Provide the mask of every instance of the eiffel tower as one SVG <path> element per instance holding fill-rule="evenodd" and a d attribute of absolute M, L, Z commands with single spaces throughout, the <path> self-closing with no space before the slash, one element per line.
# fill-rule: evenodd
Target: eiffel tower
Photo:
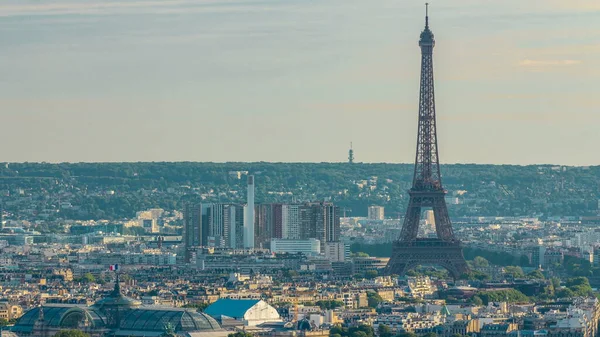
<path fill-rule="evenodd" d="M 425 28 L 420 37 L 419 45 L 422 53 L 421 64 L 420 95 L 417 147 L 412 188 L 409 190 L 410 200 L 399 239 L 393 243 L 392 255 L 386 267 L 385 273 L 403 275 L 412 268 L 422 264 L 434 264 L 445 268 L 456 279 L 469 270 L 464 258 L 460 241 L 455 237 L 445 201 L 446 191 L 442 186 L 438 154 L 435 107 L 433 65 L 433 49 L 435 44 L 434 35 L 429 27 L 428 12 L 428 4 L 426 4 L 426 17 Z M 434 214 L 437 238 L 417 238 L 421 215 L 423 207 L 431 207 Z"/>

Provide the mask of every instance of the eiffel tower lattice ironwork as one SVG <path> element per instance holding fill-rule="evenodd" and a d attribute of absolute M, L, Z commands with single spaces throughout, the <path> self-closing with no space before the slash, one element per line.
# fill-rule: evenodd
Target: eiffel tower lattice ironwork
<path fill-rule="evenodd" d="M 403 275 L 409 270 L 419 265 L 426 264 L 433 264 L 446 268 L 455 279 L 469 270 L 464 258 L 460 241 L 455 237 L 445 201 L 446 190 L 442 187 L 438 153 L 434 89 L 433 62 L 434 35 L 429 27 L 428 12 L 427 6 L 425 28 L 420 36 L 419 45 L 422 53 L 421 66 L 420 94 L 417 147 L 412 188 L 409 191 L 410 198 L 399 239 L 393 243 L 392 255 L 386 267 L 386 273 Z M 437 238 L 418 238 L 419 224 L 423 207 L 431 207 L 434 215 Z"/>

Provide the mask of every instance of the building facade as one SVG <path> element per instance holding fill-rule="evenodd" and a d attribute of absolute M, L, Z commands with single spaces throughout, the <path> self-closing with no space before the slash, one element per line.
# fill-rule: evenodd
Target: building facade
<path fill-rule="evenodd" d="M 185 253 L 185 261 L 190 262 L 192 256 L 192 252 L 195 247 L 199 247 L 204 245 L 203 237 L 205 237 L 202 222 L 202 204 L 197 203 L 195 204 L 190 203 L 184 205 L 183 214 L 183 221 L 184 225 L 183 236 L 183 242 Z"/>
<path fill-rule="evenodd" d="M 298 240 L 276 239 L 271 239 L 271 251 L 275 253 L 288 253 L 292 254 L 301 253 L 308 256 L 315 255 L 319 255 L 321 252 L 321 244 L 319 240 L 310 238 L 311 239 Z"/>
<path fill-rule="evenodd" d="M 384 207 L 380 206 L 369 206 L 368 209 L 368 219 L 371 220 L 384 220 Z"/>

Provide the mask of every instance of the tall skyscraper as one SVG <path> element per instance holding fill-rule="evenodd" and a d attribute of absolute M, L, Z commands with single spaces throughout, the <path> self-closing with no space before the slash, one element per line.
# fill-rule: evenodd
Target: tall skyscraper
<path fill-rule="evenodd" d="M 185 251 L 184 256 L 186 262 L 190 262 L 192 255 L 192 251 L 195 247 L 199 247 L 204 244 L 203 240 L 202 213 L 202 205 L 199 203 L 189 203 L 184 205 L 183 216 L 184 227 L 183 238 L 183 242 Z"/>
<path fill-rule="evenodd" d="M 254 238 L 255 230 L 254 226 L 255 216 L 254 193 L 254 175 L 248 175 L 247 200 L 244 228 L 244 248 L 254 249 Z"/>
<path fill-rule="evenodd" d="M 254 245 L 258 248 L 268 248 L 270 242 L 273 237 L 274 218 L 279 214 L 279 219 L 281 209 L 280 205 L 276 204 L 259 204 L 255 206 L 255 241 Z"/>
<path fill-rule="evenodd" d="M 274 248 L 267 246 L 273 244 L 274 240 L 278 240 L 278 245 L 288 241 L 301 242 L 305 243 L 312 239 L 318 240 L 320 247 L 319 252 L 325 252 L 326 243 L 339 242 L 340 238 L 340 209 L 331 202 L 310 202 L 308 203 L 284 204 L 270 204 L 256 205 L 255 240 L 255 247 L 266 248 Z"/>
<path fill-rule="evenodd" d="M 340 235 L 340 219 L 339 208 L 331 203 L 324 203 L 308 203 L 301 206 L 299 210 L 300 220 L 300 239 L 306 239 L 313 238 L 318 239 L 321 243 L 321 251 L 325 251 L 325 244 L 328 242 L 334 242 L 339 241 Z"/>
<path fill-rule="evenodd" d="M 278 239 L 284 238 L 283 234 L 284 228 L 283 229 L 284 223 L 284 212 L 283 210 L 285 205 L 281 204 L 272 204 L 272 230 L 271 228 L 272 233 L 271 237 L 274 238 L 280 238 Z"/>
<path fill-rule="evenodd" d="M 225 232 L 229 232 L 226 228 L 226 221 L 228 220 L 229 214 L 226 204 L 218 203 L 211 204 L 203 204 L 203 212 L 206 216 L 206 220 L 205 225 L 208 229 L 208 238 L 205 242 L 205 246 L 222 247 L 224 244 Z"/>
<path fill-rule="evenodd" d="M 339 242 L 340 236 L 340 208 L 329 202 L 315 202 L 299 204 L 262 204 L 254 205 L 254 219 L 252 223 L 254 227 L 251 237 L 254 242 L 248 242 L 249 207 L 236 204 L 214 203 L 207 203 L 187 204 L 184 208 L 184 245 L 186 249 L 186 261 L 190 261 L 193 251 L 198 247 L 216 247 L 240 249 L 245 248 L 270 248 L 273 239 L 288 240 L 302 240 L 315 239 L 320 242 L 321 252 L 325 251 L 325 244 L 331 242 Z"/>
<path fill-rule="evenodd" d="M 243 234 L 244 228 L 244 206 L 237 204 L 211 203 L 197 203 L 193 204 L 186 204 L 183 211 L 184 229 L 184 236 L 183 240 L 186 251 L 186 260 L 188 263 L 191 256 L 190 252 L 199 247 L 244 248 Z"/>
<path fill-rule="evenodd" d="M 1 199 L 0 201 L 0 229 L 1 231 L 4 227 L 4 222 L 3 213 L 4 209 L 3 208 L 3 203 Z"/>
<path fill-rule="evenodd" d="M 242 205 L 222 203 L 210 203 L 206 204 L 202 204 L 202 216 L 203 228 L 206 228 L 203 242 L 205 246 L 227 248 L 243 248 L 244 207 Z"/>
<path fill-rule="evenodd" d="M 300 231 L 300 209 L 302 205 L 298 204 L 286 204 L 282 206 L 282 226 L 281 234 L 283 239 L 294 239 L 296 240 L 301 238 Z"/>
<path fill-rule="evenodd" d="M 338 242 L 340 239 L 340 212 L 339 207 L 334 205 L 331 203 L 327 203 L 323 205 L 325 214 L 324 220 L 325 222 L 325 231 L 326 229 L 325 238 L 325 242 Z"/>
<path fill-rule="evenodd" d="M 224 214 L 223 218 L 222 243 L 222 247 L 237 248 L 243 248 L 244 212 L 244 208 L 242 205 L 232 204 L 225 205 L 223 210 Z"/>

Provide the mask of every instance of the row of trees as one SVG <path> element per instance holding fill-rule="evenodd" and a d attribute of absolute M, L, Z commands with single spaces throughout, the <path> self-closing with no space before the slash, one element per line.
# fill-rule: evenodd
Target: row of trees
<path fill-rule="evenodd" d="M 330 337 L 375 337 L 375 332 L 372 326 L 363 324 L 355 327 L 347 327 L 335 326 L 330 329 Z"/>
<path fill-rule="evenodd" d="M 16 322 L 16 319 L 13 318 L 13 319 L 8 320 L 4 318 L 0 318 L 0 328 L 3 327 L 7 326 Z"/>
<path fill-rule="evenodd" d="M 561 298 L 565 298 L 577 296 L 595 296 L 592 288 L 587 277 L 576 277 L 567 280 L 564 288 L 555 288 L 555 296 Z"/>
<path fill-rule="evenodd" d="M 165 193 L 170 188 L 181 190 L 182 186 L 212 189 L 218 192 L 244 188 L 245 180 L 229 176 L 229 171 L 248 171 L 257 175 L 256 200 L 273 201 L 289 201 L 287 196 L 278 197 L 268 194 L 269 191 L 293 191 L 296 198 L 324 199 L 331 198 L 341 206 L 353 209 L 353 215 L 366 215 L 368 204 L 378 204 L 386 207 L 388 212 L 404 211 L 414 168 L 412 164 L 403 164 L 287 163 L 63 163 L 59 164 L 37 163 L 17 163 L 0 166 L 0 189 L 44 190 L 54 194 L 56 189 L 68 188 L 79 196 L 75 202 L 87 212 L 66 209 L 62 211 L 73 217 L 97 218 L 101 214 L 114 218 L 131 217 L 137 210 L 156 206 L 168 209 L 181 209 L 182 202 L 198 196 L 191 192 L 184 198 L 178 193 Z M 553 171 L 547 166 L 473 165 L 443 165 L 445 187 L 451 191 L 461 189 L 478 196 L 476 203 L 482 214 L 497 215 L 524 215 L 533 212 L 550 215 L 581 214 L 592 214 L 596 212 L 600 192 L 594 188 L 600 176 L 600 166 L 587 169 L 575 168 L 559 172 Z M 374 176 L 379 178 L 374 191 L 360 189 L 354 182 Z M 452 205 L 449 209 L 452 215 L 472 215 L 472 205 Z M 114 196 L 94 196 L 78 191 L 105 191 L 112 189 L 119 191 Z M 150 196 L 138 192 L 142 189 L 159 192 Z M 559 178 L 566 188 L 556 189 L 556 182 Z M 585 199 L 571 197 L 574 191 Z M 228 195 L 231 200 L 242 196 Z M 541 199 L 546 202 L 532 202 Z"/>
<path fill-rule="evenodd" d="M 205 302 L 202 302 L 198 303 L 189 303 L 183 306 L 185 308 L 192 308 L 196 309 L 197 312 L 203 312 L 210 304 Z"/>
<path fill-rule="evenodd" d="M 327 310 L 339 308 L 344 306 L 344 302 L 343 301 L 333 300 L 320 300 L 316 302 L 316 305 L 320 307 L 323 310 Z"/>
<path fill-rule="evenodd" d="M 474 305 L 486 305 L 492 302 L 498 302 L 521 303 L 529 303 L 531 299 L 521 292 L 515 289 L 502 289 L 504 290 L 486 291 L 480 291 L 471 299 Z"/>
<path fill-rule="evenodd" d="M 503 266 L 520 266 L 525 267 L 530 266 L 530 262 L 528 257 L 524 256 L 516 257 L 506 253 L 486 250 L 477 248 L 465 247 L 464 246 L 463 251 L 464 255 L 467 260 L 473 260 L 477 257 L 481 257 L 488 261 L 494 265 Z"/>

